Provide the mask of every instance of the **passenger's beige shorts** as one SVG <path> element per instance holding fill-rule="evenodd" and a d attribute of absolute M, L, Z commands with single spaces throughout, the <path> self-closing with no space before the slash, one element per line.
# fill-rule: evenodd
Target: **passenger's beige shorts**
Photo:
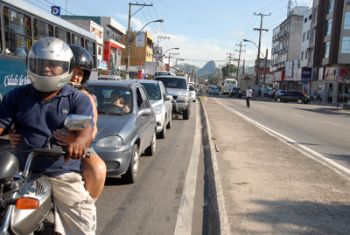
<path fill-rule="evenodd" d="M 51 183 L 55 208 L 55 231 L 63 235 L 91 235 L 95 234 L 96 228 L 96 209 L 95 204 L 88 191 L 86 191 L 81 174 L 77 173 L 67 173 L 53 177 L 47 177 Z"/>

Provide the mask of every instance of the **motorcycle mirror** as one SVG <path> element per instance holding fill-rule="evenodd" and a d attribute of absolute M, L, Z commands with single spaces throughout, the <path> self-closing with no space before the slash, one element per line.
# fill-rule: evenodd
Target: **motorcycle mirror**
<path fill-rule="evenodd" d="M 16 175 L 18 173 L 19 169 L 19 163 L 17 159 L 12 153 L 8 152 L 1 152 L 0 155 L 0 183 L 6 182 Z"/>
<path fill-rule="evenodd" d="M 68 130 L 74 131 L 81 130 L 87 127 L 90 123 L 92 118 L 91 116 L 83 115 L 69 114 L 65 120 L 64 125 Z"/>

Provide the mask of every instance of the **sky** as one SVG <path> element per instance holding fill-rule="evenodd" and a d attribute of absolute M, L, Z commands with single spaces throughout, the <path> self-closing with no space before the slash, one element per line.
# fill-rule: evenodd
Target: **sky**
<path fill-rule="evenodd" d="M 63 14 L 105 16 L 111 17 L 127 28 L 128 22 L 129 3 L 144 3 L 154 5 L 143 7 L 133 6 L 131 26 L 134 31 L 138 31 L 147 23 L 154 20 L 163 19 L 164 23 L 151 23 L 144 29 L 150 31 L 154 37 L 154 43 L 162 47 L 164 51 L 178 46 L 179 50 L 170 50 L 179 53 L 176 57 L 184 60 L 179 60 L 177 64 L 184 63 L 192 64 L 201 67 L 210 60 L 214 60 L 218 66 L 228 63 L 230 52 L 232 59 L 237 59 L 239 54 L 237 45 L 245 38 L 258 44 L 259 34 L 254 28 L 259 28 L 261 17 L 253 14 L 261 13 L 268 16 L 263 17 L 263 28 L 269 31 L 262 32 L 261 49 L 262 53 L 271 48 L 272 30 L 286 18 L 287 14 L 288 0 L 248 0 L 244 1 L 234 0 L 147 0 L 141 1 L 117 0 L 26 0 L 31 3 L 49 11 L 51 5 L 61 6 Z M 257 54 L 257 47 L 251 42 L 242 42 L 244 51 L 241 55 L 241 59 L 245 59 L 247 65 L 253 65 Z M 294 1 L 291 2 L 293 6 L 312 6 L 312 0 Z M 158 36 L 165 36 L 170 38 L 158 40 Z"/>

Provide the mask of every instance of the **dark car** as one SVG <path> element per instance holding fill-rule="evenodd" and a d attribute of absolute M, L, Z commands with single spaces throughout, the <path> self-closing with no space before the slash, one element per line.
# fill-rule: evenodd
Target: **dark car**
<path fill-rule="evenodd" d="M 241 88 L 237 87 L 233 87 L 230 92 L 229 95 L 231 97 L 236 97 L 241 98 L 242 96 Z"/>
<path fill-rule="evenodd" d="M 156 118 L 143 86 L 132 81 L 95 81 L 88 81 L 88 88 L 95 96 L 97 100 L 97 107 L 99 115 L 97 123 L 98 131 L 97 135 L 93 142 L 92 146 L 99 156 L 105 161 L 107 168 L 107 176 L 121 176 L 126 183 L 133 183 L 138 175 L 139 163 L 139 156 L 143 153 L 150 156 L 154 154 L 156 145 Z M 122 106 L 116 106 L 115 96 L 123 99 Z"/>
<path fill-rule="evenodd" d="M 295 102 L 302 103 L 306 104 L 310 102 L 310 98 L 299 91 L 294 91 L 280 90 L 275 93 L 275 101 L 282 102 Z"/>

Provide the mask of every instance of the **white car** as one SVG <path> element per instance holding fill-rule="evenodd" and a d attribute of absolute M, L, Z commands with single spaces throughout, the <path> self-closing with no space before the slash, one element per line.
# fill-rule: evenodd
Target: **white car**
<path fill-rule="evenodd" d="M 189 83 L 189 89 L 191 96 L 191 98 L 193 102 L 196 102 L 196 93 L 195 86 L 193 84 Z"/>
<path fill-rule="evenodd" d="M 152 107 L 156 115 L 156 131 L 159 138 L 163 139 L 166 135 L 166 129 L 170 129 L 172 126 L 172 105 L 173 97 L 167 93 L 166 89 L 161 81 L 149 80 L 138 80 L 136 81 L 143 85 L 146 91 L 150 101 Z"/>

